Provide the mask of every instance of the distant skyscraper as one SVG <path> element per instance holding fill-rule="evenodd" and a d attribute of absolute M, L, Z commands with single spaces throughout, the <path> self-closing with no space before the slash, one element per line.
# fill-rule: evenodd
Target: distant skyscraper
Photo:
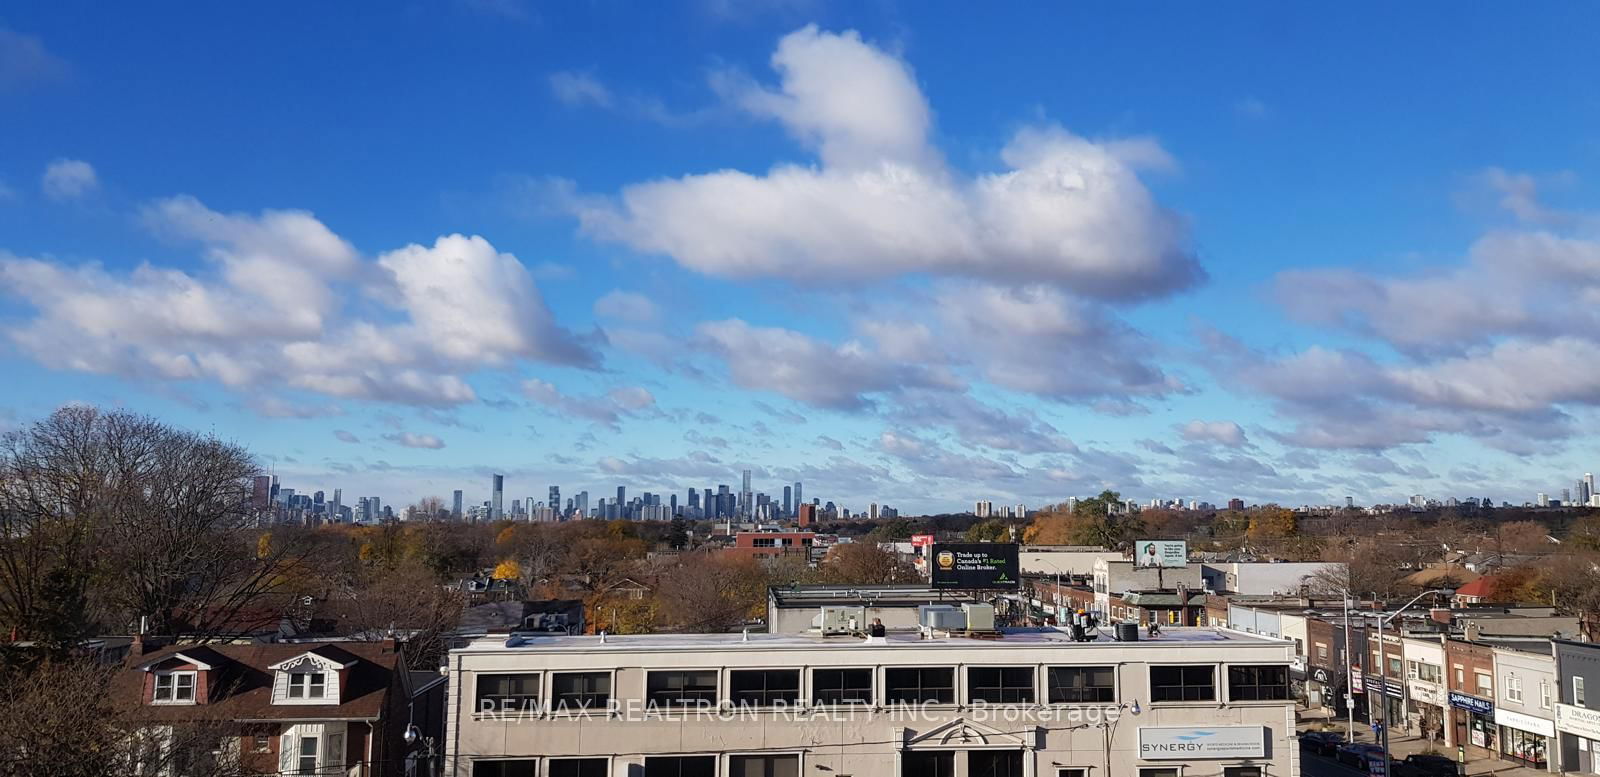
<path fill-rule="evenodd" d="M 740 494 L 740 501 L 739 508 L 741 517 L 750 517 L 753 512 L 752 490 L 751 479 L 751 470 L 746 469 L 742 471 L 742 486 Z"/>
<path fill-rule="evenodd" d="M 793 490 L 794 500 L 796 504 L 804 503 L 804 501 L 801 482 L 797 481 L 793 485 Z"/>
<path fill-rule="evenodd" d="M 703 495 L 702 506 L 703 516 L 707 518 L 713 518 L 717 517 L 715 512 L 716 506 L 712 489 L 708 487 L 703 489 Z"/>
<path fill-rule="evenodd" d="M 786 485 L 783 490 L 783 510 L 785 515 L 794 515 L 792 499 L 792 487 Z"/>
<path fill-rule="evenodd" d="M 463 503 L 464 495 L 462 490 L 458 489 L 453 491 L 452 517 L 459 520 L 462 517 L 464 504 Z"/>
<path fill-rule="evenodd" d="M 501 520 L 504 516 L 504 497 L 503 493 L 504 487 L 504 476 L 500 474 L 494 474 L 492 478 L 492 494 L 490 502 L 490 518 L 493 520 Z"/>
<path fill-rule="evenodd" d="M 328 512 L 332 521 L 337 522 L 342 521 L 342 489 L 335 487 Z"/>
<path fill-rule="evenodd" d="M 549 496 L 547 504 L 554 512 L 561 513 L 561 502 L 559 486 L 553 485 L 549 487 Z"/>
<path fill-rule="evenodd" d="M 616 497 L 614 504 L 620 507 L 621 506 L 626 504 L 625 487 L 623 486 L 617 486 Z"/>
<path fill-rule="evenodd" d="M 264 475 L 253 478 L 252 499 L 252 507 L 259 510 L 263 510 L 270 506 L 273 477 Z"/>

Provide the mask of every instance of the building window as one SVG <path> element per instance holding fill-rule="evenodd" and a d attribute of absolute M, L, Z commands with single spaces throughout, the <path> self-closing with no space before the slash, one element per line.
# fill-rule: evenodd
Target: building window
<path fill-rule="evenodd" d="M 1212 701 L 1216 699 L 1214 667 L 1209 665 L 1190 665 L 1186 666 L 1152 666 L 1150 670 L 1151 702 L 1177 701 Z"/>
<path fill-rule="evenodd" d="M 644 777 L 715 777 L 716 756 L 669 756 L 667 757 L 647 757 L 645 761 Z"/>
<path fill-rule="evenodd" d="M 553 759 L 548 762 L 548 777 L 609 777 L 610 771 L 608 759 L 604 758 L 574 758 L 570 759 Z"/>
<path fill-rule="evenodd" d="M 775 706 L 781 704 L 798 704 L 800 697 L 800 670 L 737 670 L 730 672 L 730 698 L 736 705 L 751 706 Z"/>
<path fill-rule="evenodd" d="M 673 707 L 715 706 L 717 699 L 717 673 L 714 669 L 693 671 L 654 671 L 649 673 L 647 679 L 647 703 L 654 706 Z"/>
<path fill-rule="evenodd" d="M 576 672 L 572 673 L 553 673 L 552 678 L 552 703 L 557 711 L 574 711 L 597 710 L 606 708 L 610 700 L 611 680 L 610 674 L 605 672 Z"/>
<path fill-rule="evenodd" d="M 1329 649 L 1327 643 L 1316 643 L 1316 651 L 1318 660 L 1325 663 L 1329 658 Z"/>
<path fill-rule="evenodd" d="M 1139 777 L 1180 777 L 1180 772 L 1179 768 L 1173 767 L 1147 767 L 1139 769 Z"/>
<path fill-rule="evenodd" d="M 1088 769 L 1077 767 L 1071 768 L 1059 768 L 1056 773 L 1056 777 L 1088 777 Z"/>
<path fill-rule="evenodd" d="M 950 668 L 891 668 L 885 670 L 886 690 L 886 702 L 891 703 L 915 704 L 926 703 L 955 704 L 954 670 Z"/>
<path fill-rule="evenodd" d="M 297 764 L 297 773 L 306 775 L 315 774 L 318 767 L 318 755 L 320 738 L 313 736 L 301 736 L 299 740 L 299 746 Z"/>
<path fill-rule="evenodd" d="M 154 701 L 161 703 L 192 703 L 195 698 L 196 673 L 191 671 L 165 672 L 155 674 L 154 683 Z"/>
<path fill-rule="evenodd" d="M 1223 767 L 1223 777 L 1263 777 L 1262 768 L 1259 766 L 1233 766 L 1233 767 Z"/>
<path fill-rule="evenodd" d="M 271 751 L 271 736 L 258 734 L 251 737 L 251 750 L 255 753 L 266 753 Z"/>
<path fill-rule="evenodd" d="M 1413 678 L 1433 683 L 1441 683 L 1443 678 L 1442 666 L 1420 662 L 1408 662 L 1409 676 Z"/>
<path fill-rule="evenodd" d="M 1510 701 L 1523 702 L 1523 693 L 1520 678 L 1513 673 L 1506 676 L 1505 698 Z"/>
<path fill-rule="evenodd" d="M 1388 656 L 1387 675 L 1394 678 L 1400 678 L 1402 675 L 1402 659 L 1397 656 Z"/>
<path fill-rule="evenodd" d="M 1023 777 L 1023 753 L 1019 750 L 973 750 L 968 752 L 968 776 L 973 777 Z"/>
<path fill-rule="evenodd" d="M 319 672 L 297 672 L 289 674 L 288 697 L 296 699 L 319 699 L 324 698 L 326 690 L 326 674 Z"/>
<path fill-rule="evenodd" d="M 996 704 L 1032 704 L 1035 697 L 1034 669 L 1023 667 L 973 667 L 968 669 L 968 679 L 969 701 Z"/>
<path fill-rule="evenodd" d="M 538 705 L 539 683 L 540 676 L 534 672 L 526 674 L 488 674 L 478 675 L 476 679 L 478 710 L 484 712 L 536 709 Z"/>
<path fill-rule="evenodd" d="M 477 761 L 473 762 L 472 777 L 536 777 L 537 760 L 529 759 L 520 759 L 516 760 L 499 760 Z"/>
<path fill-rule="evenodd" d="M 1114 678 L 1116 670 L 1109 666 L 1093 667 L 1051 667 L 1047 668 L 1048 702 L 1058 704 L 1113 702 L 1115 698 Z"/>
<path fill-rule="evenodd" d="M 813 702 L 817 704 L 850 704 L 855 703 L 870 704 L 874 701 L 872 675 L 872 669 L 815 669 L 812 676 L 813 692 Z"/>
<path fill-rule="evenodd" d="M 730 757 L 728 777 L 799 777 L 799 756 L 792 754 L 787 755 L 736 755 Z"/>
<path fill-rule="evenodd" d="M 1232 666 L 1228 667 L 1229 697 L 1231 701 L 1279 701 L 1289 699 L 1288 667 L 1280 665 L 1260 665 L 1258 666 Z"/>
<path fill-rule="evenodd" d="M 933 752 L 905 751 L 901 757 L 901 777 L 955 777 L 955 754 L 951 752 Z"/>
<path fill-rule="evenodd" d="M 1493 698 L 1493 688 L 1492 675 L 1482 672 L 1475 672 L 1475 676 L 1476 694 L 1482 697 L 1489 698 Z"/>
<path fill-rule="evenodd" d="M 1551 709 L 1551 696 L 1548 681 L 1540 680 L 1540 706 L 1544 709 Z"/>
<path fill-rule="evenodd" d="M 1586 706 L 1584 680 L 1583 676 L 1573 676 L 1572 681 L 1573 703 L 1577 706 Z"/>

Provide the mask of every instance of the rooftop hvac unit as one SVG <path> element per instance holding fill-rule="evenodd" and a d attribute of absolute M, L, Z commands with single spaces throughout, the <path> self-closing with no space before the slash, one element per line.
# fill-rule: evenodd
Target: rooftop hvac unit
<path fill-rule="evenodd" d="M 954 605 L 921 605 L 919 609 L 919 624 L 924 628 L 950 631 L 966 629 L 966 615 L 961 608 Z"/>
<path fill-rule="evenodd" d="M 838 634 L 847 634 L 862 631 L 865 627 L 865 608 L 858 606 L 822 606 L 816 622 L 822 635 Z"/>
<path fill-rule="evenodd" d="M 984 604 L 964 603 L 962 607 L 966 629 L 970 631 L 995 631 L 995 607 L 990 604 Z"/>

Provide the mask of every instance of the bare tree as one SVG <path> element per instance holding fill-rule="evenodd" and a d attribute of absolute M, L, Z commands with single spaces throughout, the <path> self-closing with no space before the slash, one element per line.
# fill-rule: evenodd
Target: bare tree
<path fill-rule="evenodd" d="M 152 631 L 207 638 L 242 615 L 286 598 L 307 550 L 288 531 L 268 535 L 256 529 L 249 505 L 251 478 L 260 472 L 247 451 L 231 443 L 169 427 L 142 415 L 72 405 L 6 437 L 0 448 L 0 614 L 22 633 L 47 632 L 68 640 L 84 629 L 96 614 L 122 627 L 144 617 Z M 58 610 L 74 607 L 79 621 L 74 624 Z"/>
<path fill-rule="evenodd" d="M 139 704 L 138 687 L 118 676 L 124 669 L 76 661 L 46 661 L 27 672 L 8 674 L 0 682 L 6 703 L 0 706 L 0 774 L 22 777 L 103 777 L 107 775 L 149 775 L 180 774 L 186 777 L 238 777 L 252 772 L 242 767 L 237 746 L 241 730 L 209 705 L 157 708 Z"/>
<path fill-rule="evenodd" d="M 719 554 L 695 559 L 677 566 L 661 577 L 656 593 L 660 621 L 674 631 L 705 633 L 725 632 L 760 616 L 765 609 L 767 576 L 760 563 L 754 559 L 728 556 Z"/>
<path fill-rule="evenodd" d="M 409 561 L 392 568 L 374 567 L 353 578 L 339 581 L 330 593 L 330 608 L 340 625 L 340 632 L 362 641 L 378 641 L 393 636 L 405 642 L 408 667 L 415 669 L 435 669 L 443 663 L 450 637 L 459 624 L 464 602 L 461 592 L 439 584 L 436 575 L 419 561 Z"/>

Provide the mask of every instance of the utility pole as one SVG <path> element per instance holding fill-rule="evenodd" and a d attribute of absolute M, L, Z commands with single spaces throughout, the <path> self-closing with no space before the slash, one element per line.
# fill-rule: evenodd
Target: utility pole
<path fill-rule="evenodd" d="M 1342 627 L 1344 639 L 1344 660 L 1347 671 L 1347 682 L 1345 690 L 1345 701 L 1347 713 L 1347 742 L 1354 742 L 1354 713 L 1355 703 L 1353 695 L 1354 683 L 1354 665 L 1352 660 L 1351 645 L 1350 593 L 1346 591 L 1343 600 L 1344 617 Z"/>

